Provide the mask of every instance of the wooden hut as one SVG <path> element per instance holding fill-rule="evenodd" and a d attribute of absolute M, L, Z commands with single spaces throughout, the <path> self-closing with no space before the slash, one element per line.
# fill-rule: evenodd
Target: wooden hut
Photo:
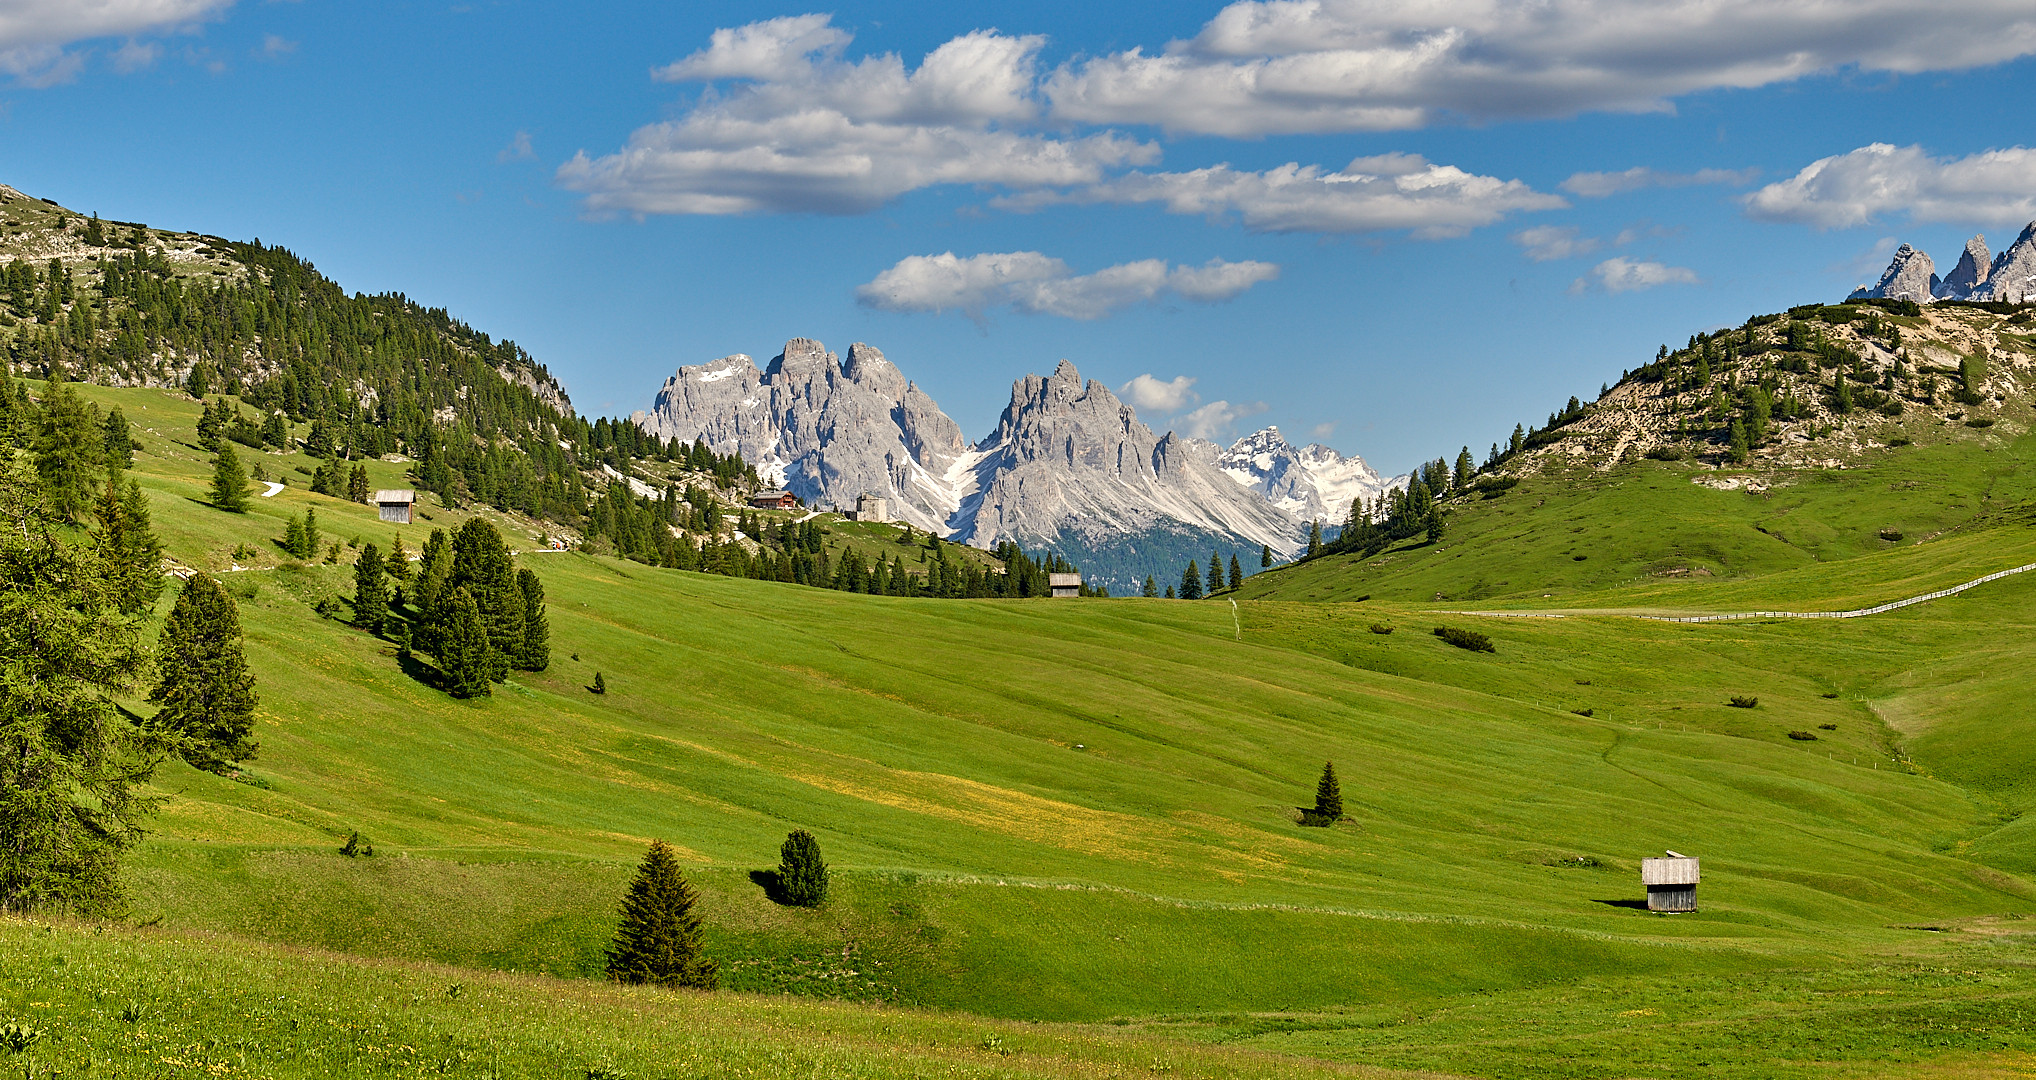
<path fill-rule="evenodd" d="M 415 501 L 415 491 L 410 489 L 386 489 L 375 491 L 375 501 L 378 507 L 380 520 L 393 523 L 408 524 L 412 522 L 412 512 Z"/>
<path fill-rule="evenodd" d="M 1662 912 L 1696 912 L 1696 887 L 1699 881 L 1699 859 L 1668 851 L 1665 857 L 1651 857 L 1642 859 L 1642 879 L 1648 895 L 1648 910 Z"/>
<path fill-rule="evenodd" d="M 1083 579 L 1079 573 L 1051 573 L 1050 578 L 1051 596 L 1056 598 L 1065 597 L 1079 597 Z"/>
<path fill-rule="evenodd" d="M 796 508 L 798 504 L 795 496 L 787 490 L 765 490 L 752 495 L 749 501 L 752 507 L 757 508 L 790 510 Z"/>

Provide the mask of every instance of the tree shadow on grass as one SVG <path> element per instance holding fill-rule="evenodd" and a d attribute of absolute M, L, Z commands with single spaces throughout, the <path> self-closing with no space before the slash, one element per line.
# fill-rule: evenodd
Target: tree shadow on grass
<path fill-rule="evenodd" d="M 1614 907 L 1638 910 L 1648 910 L 1648 904 L 1646 900 L 1625 899 L 1614 899 L 1612 900 L 1597 900 L 1593 902 Z"/>
<path fill-rule="evenodd" d="M 443 691 L 447 688 L 442 673 L 436 668 L 419 659 L 416 655 L 398 655 L 398 663 L 402 671 L 414 680 L 430 688 Z"/>
<path fill-rule="evenodd" d="M 776 870 L 754 870 L 749 872 L 749 879 L 761 888 L 771 901 L 782 906 L 790 906 L 784 895 L 779 874 Z"/>

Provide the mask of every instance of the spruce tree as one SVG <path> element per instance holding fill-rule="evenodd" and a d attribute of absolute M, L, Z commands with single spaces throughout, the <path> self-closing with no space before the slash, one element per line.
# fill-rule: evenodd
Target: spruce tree
<path fill-rule="evenodd" d="M 1729 458 L 1733 463 L 1744 463 L 1750 455 L 1750 438 L 1743 419 L 1735 417 L 1730 426 L 1729 434 L 1730 442 Z"/>
<path fill-rule="evenodd" d="M 355 594 L 354 607 L 356 623 L 371 632 L 380 634 L 388 617 L 387 581 L 380 552 L 376 544 L 368 543 L 362 549 L 355 564 Z"/>
<path fill-rule="evenodd" d="M 453 533 L 452 586 L 467 589 L 479 610 L 489 643 L 488 676 L 494 682 L 504 681 L 514 661 L 525 649 L 525 607 L 513 564 L 501 536 L 492 523 L 482 518 L 471 518 Z"/>
<path fill-rule="evenodd" d="M 125 471 L 133 466 L 133 443 L 127 422 L 121 409 L 116 405 L 111 408 L 104 419 L 103 437 L 104 443 L 104 458 L 107 469 L 111 472 Z"/>
<path fill-rule="evenodd" d="M 599 695 L 606 694 L 606 688 L 604 676 L 601 672 L 597 671 L 590 689 L 592 693 Z"/>
<path fill-rule="evenodd" d="M 1222 563 L 1219 552 L 1212 551 L 1207 578 L 1207 591 L 1209 595 L 1213 595 L 1224 590 L 1227 584 Z"/>
<path fill-rule="evenodd" d="M 1186 600 L 1196 600 L 1201 598 L 1202 592 L 1202 584 L 1200 572 L 1195 562 L 1191 561 L 1183 572 L 1182 580 L 1179 589 L 1179 598 Z"/>
<path fill-rule="evenodd" d="M 100 524 L 95 538 L 122 611 L 131 615 L 152 610 L 163 588 L 162 564 L 163 546 L 153 532 L 147 502 L 137 481 L 129 480 L 124 490 L 116 481 L 109 479 L 95 511 Z"/>
<path fill-rule="evenodd" d="M 43 399 L 38 430 L 32 446 L 34 461 L 50 510 L 60 521 L 74 521 L 89 509 L 104 457 L 104 434 L 87 404 L 59 374 L 52 375 Z"/>
<path fill-rule="evenodd" d="M 1326 763 L 1318 782 L 1315 805 L 1305 816 L 1313 818 L 1307 823 L 1326 826 L 1332 824 L 1343 817 L 1344 811 L 1339 782 L 1333 768 L 1333 763 Z"/>
<path fill-rule="evenodd" d="M 1238 588 L 1241 584 L 1244 576 L 1237 556 L 1233 553 L 1230 558 L 1229 565 L 1229 584 L 1232 589 Z"/>
<path fill-rule="evenodd" d="M 1268 545 L 1262 545 L 1261 560 L 1261 568 L 1270 568 L 1273 564 L 1273 556 Z"/>
<path fill-rule="evenodd" d="M 323 542 L 318 525 L 315 507 L 307 507 L 304 517 L 303 528 L 303 549 L 299 554 L 299 558 L 310 559 L 316 558 Z"/>
<path fill-rule="evenodd" d="M 1164 598 L 1169 599 L 1177 599 L 1175 587 L 1169 584 L 1165 590 Z"/>
<path fill-rule="evenodd" d="M 148 699 L 159 706 L 153 725 L 174 737 L 180 755 L 197 767 L 215 771 L 254 756 L 259 746 L 252 738 L 257 692 L 243 655 L 241 631 L 234 602 L 215 579 L 199 572 L 186 581 L 161 632 L 157 652 L 158 683 Z"/>
<path fill-rule="evenodd" d="M 1323 546 L 1322 522 L 1318 519 L 1312 522 L 1307 549 L 1307 554 L 1312 557 L 1320 554 Z"/>
<path fill-rule="evenodd" d="M 516 668 L 527 671 L 543 671 L 549 665 L 549 634 L 542 582 L 534 572 L 526 568 L 518 571 L 517 582 L 524 604 L 524 631 L 523 646 L 516 659 Z"/>
<path fill-rule="evenodd" d="M 416 585 L 412 593 L 414 605 L 419 613 L 413 640 L 413 647 L 432 655 L 437 656 L 440 628 L 447 618 L 446 602 L 450 596 L 453 559 L 450 538 L 443 530 L 434 529 L 422 547 L 422 559 L 416 573 Z"/>
<path fill-rule="evenodd" d="M 828 871 L 815 838 L 808 830 L 798 829 L 789 833 L 781 848 L 781 860 L 777 881 L 779 893 L 784 902 L 791 905 L 809 907 L 817 906 L 825 900 L 828 884 Z"/>
<path fill-rule="evenodd" d="M 231 445 L 221 442 L 213 463 L 214 469 L 210 498 L 211 503 L 217 508 L 235 513 L 244 513 L 248 505 L 246 476 Z"/>
<path fill-rule="evenodd" d="M 1154 577 L 1149 574 L 1145 579 L 1142 590 L 1142 596 L 1146 598 L 1158 598 L 1159 592 Z"/>
<path fill-rule="evenodd" d="M 717 984 L 717 963 L 702 954 L 702 923 L 695 909 L 699 898 L 682 874 L 672 849 L 661 840 L 652 842 L 622 903 L 620 925 L 607 957 L 606 973 L 617 982 L 711 989 Z"/>
<path fill-rule="evenodd" d="M 349 475 L 347 494 L 350 501 L 361 504 L 368 504 L 372 500 L 368 476 L 364 465 L 356 464 Z"/>
<path fill-rule="evenodd" d="M 455 588 L 441 604 L 445 614 L 444 621 L 436 630 L 436 656 L 448 690 L 454 697 L 465 698 L 491 695 L 490 664 L 491 652 L 480 612 L 468 589 Z"/>

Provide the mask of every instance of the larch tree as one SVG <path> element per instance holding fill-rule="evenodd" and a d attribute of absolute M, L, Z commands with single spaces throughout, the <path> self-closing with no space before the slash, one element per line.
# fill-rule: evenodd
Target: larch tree
<path fill-rule="evenodd" d="M 533 570 L 521 569 L 517 573 L 517 583 L 524 603 L 524 632 L 523 645 L 516 661 L 516 668 L 527 671 L 543 671 L 549 666 L 549 630 L 542 582 Z"/>
<path fill-rule="evenodd" d="M 121 409 L 114 405 L 105 416 L 103 431 L 103 451 L 105 463 L 109 471 L 124 471 L 132 467 L 134 446 L 127 421 Z"/>
<path fill-rule="evenodd" d="M 248 481 L 236 454 L 231 445 L 222 441 L 214 458 L 210 502 L 217 508 L 235 513 L 244 513 L 248 506 L 247 485 Z"/>
<path fill-rule="evenodd" d="M 450 693 L 455 697 L 466 698 L 491 695 L 491 653 L 487 632 L 479 609 L 469 591 L 462 587 L 453 589 L 449 597 L 440 603 L 446 616 L 436 632 L 436 657 Z"/>
<path fill-rule="evenodd" d="M 118 860 L 140 837 L 140 823 L 155 806 L 146 784 L 165 753 L 154 726 L 132 724 L 114 703 L 113 696 L 131 693 L 147 659 L 139 615 L 124 610 L 114 574 L 108 572 L 95 545 L 68 544 L 58 537 L 44 507 L 39 478 L 21 464 L 0 464 L 0 659 L 0 912 L 55 910 L 91 916 L 118 916 L 124 909 Z"/>
<path fill-rule="evenodd" d="M 699 895 L 684 878 L 672 849 L 660 839 L 652 843 L 624 897 L 617 934 L 607 954 L 606 974 L 617 982 L 711 989 L 717 984 L 717 963 L 703 954 L 702 922 L 696 910 Z"/>
<path fill-rule="evenodd" d="M 175 739 L 177 752 L 196 767 L 219 772 L 256 754 L 254 710 L 258 700 L 254 677 L 247 667 L 243 652 L 241 630 L 234 601 L 214 578 L 196 572 L 185 583 L 162 630 L 156 656 L 158 682 L 148 699 L 160 707 L 152 723 Z"/>
<path fill-rule="evenodd" d="M 53 375 L 43 398 L 38 429 L 32 445 L 33 459 L 51 512 L 62 521 L 74 521 L 91 507 L 93 492 L 104 461 L 104 434 L 90 407 L 60 375 Z"/>
<path fill-rule="evenodd" d="M 123 611 L 134 615 L 152 610 L 163 589 L 162 563 L 163 545 L 153 532 L 147 501 L 138 482 L 130 479 L 124 487 L 110 477 L 94 512 L 100 526 L 94 535 Z"/>
<path fill-rule="evenodd" d="M 380 634 L 388 618 L 388 585 L 382 557 L 378 547 L 371 542 L 362 548 L 355 565 L 355 597 L 354 602 L 355 622 L 372 633 Z"/>

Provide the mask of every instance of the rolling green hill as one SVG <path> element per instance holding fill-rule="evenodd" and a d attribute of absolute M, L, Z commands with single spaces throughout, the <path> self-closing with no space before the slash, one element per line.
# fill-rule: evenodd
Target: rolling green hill
<path fill-rule="evenodd" d="M 1695 1040 L 1718 1076 L 1818 1076 L 1987 1067 L 2036 1050 L 2010 1021 L 2036 988 L 2023 918 L 2036 911 L 2036 841 L 2020 823 L 2031 794 L 2016 674 L 2028 669 L 2033 582 L 2018 578 L 1869 621 L 1683 626 L 1614 617 L 1478 619 L 1395 602 L 950 601 L 866 596 L 654 568 L 586 554 L 529 552 L 550 596 L 554 665 L 475 702 L 454 702 L 407 672 L 390 645 L 313 610 L 349 590 L 346 566 L 278 561 L 228 574 L 262 688 L 261 754 L 237 780 L 177 767 L 157 781 L 171 799 L 129 875 L 138 915 L 174 934 L 211 932 L 375 957 L 581 978 L 598 974 L 622 883 L 650 837 L 678 845 L 703 896 L 728 988 L 926 1006 L 1021 1020 L 1129 1023 L 1156 1039 L 1225 1042 L 1376 1065 L 1483 1075 L 1627 1076 L 1660 1062 L 1664 1044 Z M 191 405 L 156 391 L 85 388 L 150 427 L 136 465 L 173 556 L 199 565 L 236 546 L 268 547 L 301 505 L 316 505 L 329 536 L 387 542 L 370 509 L 291 488 L 240 518 L 201 503 L 206 464 L 180 443 Z M 1755 579 L 1650 579 L 1607 597 L 1659 606 L 1738 607 L 1763 584 L 1802 602 L 1888 594 L 2034 554 L 2026 526 L 1972 521 L 1955 536 Z M 173 949 L 211 996 L 269 955 L 223 942 L 104 944 L 62 929 L 58 950 L 135 980 L 150 949 Z M 819 911 L 779 908 L 751 880 L 790 827 L 813 829 L 836 870 L 835 896 Z M 319 960 L 291 993 L 396 1023 L 365 1002 L 419 990 L 412 971 Z M 1638 858 L 1671 847 L 1705 858 L 1701 913 L 1670 918 L 1635 910 Z M 1294 822 L 1325 758 L 1337 761 L 1352 818 L 1328 830 Z M 602 1012 L 600 1044 L 652 1071 L 624 1012 Z M 30 1018 L 46 984 L 14 965 L 0 1007 Z M 785 1006 L 780 1022 L 820 1047 L 840 1014 Z M 1455 650 L 1427 631 L 1443 621 L 1487 631 L 1496 653 Z M 1065 1029 L 1085 1055 L 1116 1045 L 1085 1029 Z M 402 1023 L 459 1031 L 438 1005 Z M 337 851 L 356 830 L 375 845 L 370 859 Z M 1270 1059 L 1220 1059 L 1222 1069 L 1276 1071 Z M 527 984 L 472 976 L 508 1001 Z M 508 518 L 513 547 L 541 525 Z M 932 1066 L 862 1063 L 875 1076 Z"/>

